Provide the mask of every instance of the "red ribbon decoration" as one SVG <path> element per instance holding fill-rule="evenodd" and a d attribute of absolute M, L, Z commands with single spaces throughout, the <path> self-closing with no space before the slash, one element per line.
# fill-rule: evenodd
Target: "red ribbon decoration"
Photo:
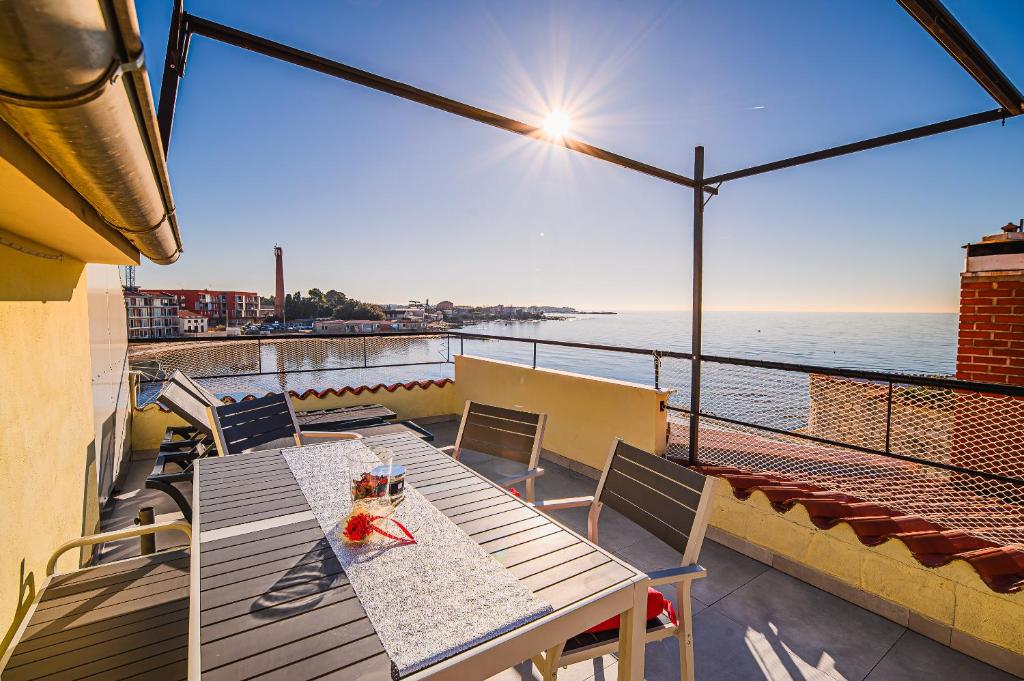
<path fill-rule="evenodd" d="M 352 542 L 361 542 L 366 540 L 370 534 L 375 532 L 387 538 L 406 544 L 415 544 L 416 540 L 403 524 L 392 518 L 362 512 L 349 515 L 342 533 L 345 539 Z M 388 532 L 374 524 L 377 520 L 389 520 L 401 530 L 405 537 L 397 536 Z"/>

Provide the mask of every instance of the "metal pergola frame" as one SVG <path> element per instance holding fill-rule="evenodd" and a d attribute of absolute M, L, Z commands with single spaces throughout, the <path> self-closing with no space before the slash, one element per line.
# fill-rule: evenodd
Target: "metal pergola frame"
<path fill-rule="evenodd" d="M 695 147 L 693 177 L 657 167 L 568 137 L 553 139 L 545 137 L 541 128 L 324 57 L 184 12 L 183 0 L 174 0 L 158 110 L 158 119 L 165 155 L 168 151 L 179 80 L 184 76 L 191 36 L 198 35 L 245 49 L 517 134 L 543 141 L 693 190 L 693 252 L 691 370 L 688 455 L 691 463 L 696 463 L 699 442 L 700 388 L 702 352 L 703 216 L 708 201 L 719 192 L 719 187 L 726 182 L 933 135 L 1006 119 L 1024 113 L 1024 96 L 939 0 L 896 0 L 961 66 L 995 101 L 997 108 L 708 177 L 704 176 L 704 147 Z"/>

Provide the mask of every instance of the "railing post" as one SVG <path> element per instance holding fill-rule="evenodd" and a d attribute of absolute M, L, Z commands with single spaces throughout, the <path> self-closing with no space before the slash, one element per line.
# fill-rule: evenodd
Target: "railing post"
<path fill-rule="evenodd" d="M 257 337 L 257 342 L 258 364 L 258 372 L 262 375 L 262 342 L 261 338 Z"/>
<path fill-rule="evenodd" d="M 446 340 L 446 363 L 451 363 L 451 334 L 448 332 Z"/>
<path fill-rule="evenodd" d="M 890 454 L 891 430 L 892 406 L 893 386 L 893 382 L 889 380 L 887 398 L 886 430 L 885 431 L 885 452 Z"/>
<path fill-rule="evenodd" d="M 657 351 L 653 352 L 654 372 L 654 385 L 655 389 L 660 389 L 660 357 Z"/>
<path fill-rule="evenodd" d="M 537 368 L 537 344 L 534 340 L 533 344 L 533 359 L 532 368 L 535 369 Z"/>
<path fill-rule="evenodd" d="M 460 336 L 460 355 L 464 355 L 464 337 Z"/>
<path fill-rule="evenodd" d="M 691 382 L 688 460 L 691 465 L 698 464 L 700 403 L 702 294 L 704 183 L 704 148 L 698 145 L 695 149 L 694 164 L 693 216 L 692 328 L 691 347 Z"/>
<path fill-rule="evenodd" d="M 368 367 L 367 341 L 366 336 L 362 336 L 362 344 L 363 360 L 364 368 Z"/>

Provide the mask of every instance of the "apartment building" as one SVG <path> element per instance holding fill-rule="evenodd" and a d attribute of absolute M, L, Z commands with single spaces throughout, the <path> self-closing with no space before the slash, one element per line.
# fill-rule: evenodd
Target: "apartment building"
<path fill-rule="evenodd" d="M 125 289 L 124 294 L 127 311 L 128 338 L 156 338 L 173 337 L 181 335 L 178 313 L 178 297 L 171 292 L 135 289 Z"/>
<path fill-rule="evenodd" d="M 195 312 L 207 318 L 210 324 L 223 324 L 234 326 L 261 321 L 259 295 L 254 292 L 201 289 L 203 290 L 170 290 L 166 292 L 175 296 L 180 309 Z"/>

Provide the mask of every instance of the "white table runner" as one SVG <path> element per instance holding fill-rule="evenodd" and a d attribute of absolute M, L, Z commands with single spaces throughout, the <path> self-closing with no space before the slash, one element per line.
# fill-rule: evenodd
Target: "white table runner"
<path fill-rule="evenodd" d="M 416 539 L 416 544 L 402 545 L 380 537 L 365 545 L 348 544 L 340 534 L 351 506 L 348 471 L 351 464 L 369 469 L 382 463 L 368 447 L 357 441 L 338 441 L 283 450 L 283 455 L 399 674 L 404 676 L 520 626 L 552 611 L 551 605 L 538 599 L 491 556 L 411 486 L 406 484 L 406 498 L 392 517 L 407 527 Z M 395 535 L 396 528 L 388 522 L 383 528 Z"/>

